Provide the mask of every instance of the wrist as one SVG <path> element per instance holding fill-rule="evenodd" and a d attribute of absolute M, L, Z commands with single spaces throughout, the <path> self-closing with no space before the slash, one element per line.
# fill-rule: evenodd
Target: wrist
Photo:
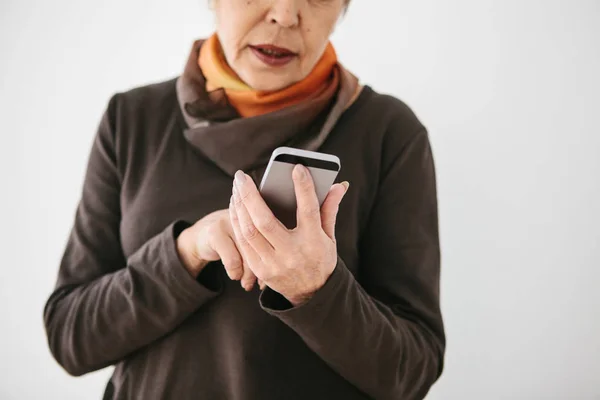
<path fill-rule="evenodd" d="M 284 297 L 295 307 L 299 306 L 309 301 L 319 289 L 316 288 L 310 291 L 304 291 L 300 293 L 296 292 L 297 293 L 286 293 L 288 294 L 279 293 Z"/>
<path fill-rule="evenodd" d="M 312 288 L 301 293 L 296 293 L 288 295 L 281 293 L 294 307 L 301 305 L 307 302 L 319 291 L 323 288 L 328 280 L 332 273 L 330 273 L 325 276 L 323 276 L 319 283 L 313 286 Z"/>
<path fill-rule="evenodd" d="M 176 240 L 176 246 L 178 255 L 183 266 L 193 278 L 197 278 L 201 271 L 208 263 L 208 261 L 201 259 L 195 250 L 195 242 L 189 228 L 187 228 L 180 233 Z"/>
<path fill-rule="evenodd" d="M 290 302 L 293 307 L 297 307 L 307 302 L 311 299 L 314 294 L 315 293 L 312 293 L 303 295 L 295 296 L 288 296 L 290 297 L 284 296 L 284 297 Z"/>

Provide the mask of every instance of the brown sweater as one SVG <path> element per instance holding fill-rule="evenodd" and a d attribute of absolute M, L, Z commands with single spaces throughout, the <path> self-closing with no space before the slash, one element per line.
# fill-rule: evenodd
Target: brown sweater
<path fill-rule="evenodd" d="M 319 150 L 338 155 L 343 166 L 337 181 L 348 180 L 352 185 L 341 205 L 336 229 L 339 259 L 336 269 L 323 288 L 307 303 L 295 308 L 272 290 L 245 292 L 237 282 L 229 281 L 220 263 L 211 263 L 195 281 L 181 265 L 174 244 L 180 231 L 210 212 L 228 207 L 233 178 L 209 158 L 200 146 L 189 139 L 186 122 L 178 104 L 175 79 L 115 95 L 109 103 L 92 148 L 79 207 L 59 271 L 57 285 L 43 312 L 49 345 L 56 360 L 72 375 L 81 375 L 116 363 L 116 368 L 106 390 L 105 399 L 225 399 L 238 400 L 299 399 L 422 399 L 442 371 L 445 338 L 439 304 L 439 241 L 434 164 L 426 130 L 404 103 L 366 87 L 353 105 L 340 118 Z M 230 143 L 228 150 L 241 153 L 255 145 L 241 136 L 236 150 Z"/>

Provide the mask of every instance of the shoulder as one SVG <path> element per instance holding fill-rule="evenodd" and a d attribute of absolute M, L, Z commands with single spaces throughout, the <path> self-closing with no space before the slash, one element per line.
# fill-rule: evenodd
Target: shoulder
<path fill-rule="evenodd" d="M 172 79 L 137 87 L 124 91 L 119 92 L 113 95 L 109 104 L 109 108 L 114 114 L 115 118 L 124 118 L 128 119 L 134 116 L 140 117 L 149 116 L 156 116 L 156 112 L 163 113 L 166 111 L 171 111 L 172 104 L 176 103 L 176 78 Z M 165 104 L 171 106 L 165 108 Z"/>
<path fill-rule="evenodd" d="M 131 146 L 140 140 L 149 141 L 160 138 L 165 131 L 177 120 L 179 109 L 176 91 L 176 78 L 169 80 L 133 88 L 125 91 L 115 93 L 110 99 L 107 112 L 112 124 L 116 142 L 123 146 Z"/>
<path fill-rule="evenodd" d="M 412 141 L 419 137 L 424 137 L 427 141 L 427 132 L 424 125 L 413 110 L 402 100 L 394 96 L 377 92 L 366 85 L 354 104 L 348 108 L 343 118 L 348 126 L 362 126 L 360 130 L 365 137 L 365 141 L 380 148 L 385 153 L 398 153 Z"/>
<path fill-rule="evenodd" d="M 115 153 L 118 166 L 124 176 L 128 167 L 153 156 L 160 148 L 163 141 L 168 139 L 170 133 L 177 124 L 179 114 L 176 92 L 176 79 L 169 80 L 133 88 L 128 90 L 115 93 L 111 98 L 105 115 L 108 119 Z"/>
<path fill-rule="evenodd" d="M 378 92 L 374 90 L 369 86 L 365 86 L 361 94 L 356 101 L 348 110 L 348 114 L 360 114 L 362 118 L 367 118 L 373 122 L 379 121 L 378 125 L 407 130 L 418 130 L 424 127 L 415 112 L 402 100 L 391 95 Z"/>

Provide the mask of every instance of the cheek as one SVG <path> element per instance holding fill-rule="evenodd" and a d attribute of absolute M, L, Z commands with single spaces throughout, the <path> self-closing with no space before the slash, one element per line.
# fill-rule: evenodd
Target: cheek
<path fill-rule="evenodd" d="M 329 30 L 320 28 L 313 26 L 305 28 L 303 33 L 304 37 L 303 39 L 305 46 L 306 53 L 303 62 L 304 68 L 312 69 L 324 51 L 329 41 Z"/>
<path fill-rule="evenodd" d="M 326 47 L 330 37 L 338 18 L 338 14 L 334 10 L 323 13 L 318 13 L 316 12 L 307 17 L 305 21 L 311 21 L 305 25 L 303 31 L 303 38 L 307 51 L 311 54 L 311 58 L 318 58 L 322 53 Z"/>
<path fill-rule="evenodd" d="M 251 7 L 246 7 L 248 0 L 219 0 L 218 8 L 216 10 L 216 28 L 218 36 L 228 61 L 233 61 L 239 57 L 240 50 L 244 47 L 246 39 L 253 26 L 252 19 Z"/>

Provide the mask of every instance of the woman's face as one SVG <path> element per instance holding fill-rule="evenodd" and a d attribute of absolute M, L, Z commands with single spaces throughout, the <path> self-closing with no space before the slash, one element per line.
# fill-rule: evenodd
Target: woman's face
<path fill-rule="evenodd" d="M 245 83 L 257 90 L 274 91 L 291 85 L 305 78 L 311 71 L 324 52 L 334 27 L 345 7 L 346 0 L 214 0 L 217 25 L 217 33 L 227 61 L 231 67 Z"/>

